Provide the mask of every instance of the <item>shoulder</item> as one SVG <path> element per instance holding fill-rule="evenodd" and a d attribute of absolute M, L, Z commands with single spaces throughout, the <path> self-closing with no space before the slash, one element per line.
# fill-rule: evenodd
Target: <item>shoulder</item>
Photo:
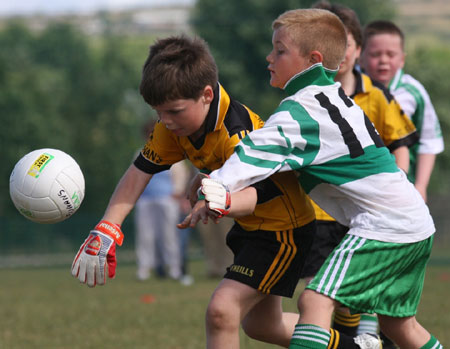
<path fill-rule="evenodd" d="M 401 79 L 401 83 L 398 88 L 398 89 L 402 89 L 406 90 L 409 94 L 414 95 L 416 99 L 421 98 L 428 99 L 428 94 L 425 88 L 421 82 L 409 74 L 404 74 Z"/>
<path fill-rule="evenodd" d="M 367 74 L 361 73 L 361 78 L 363 86 L 364 91 L 361 92 L 366 93 L 375 98 L 375 103 L 379 103 L 384 100 L 389 104 L 394 98 L 391 92 L 380 82 L 376 80 L 371 79 Z M 359 94 L 357 92 L 356 96 Z"/>
<path fill-rule="evenodd" d="M 212 110 L 211 121 L 214 120 L 215 125 L 211 125 L 210 130 L 217 130 L 221 128 L 225 128 L 229 137 L 231 137 L 244 131 L 251 131 L 262 127 L 264 123 L 260 117 L 252 110 L 227 94 L 224 88 L 220 85 L 220 94 L 218 106 Z"/>

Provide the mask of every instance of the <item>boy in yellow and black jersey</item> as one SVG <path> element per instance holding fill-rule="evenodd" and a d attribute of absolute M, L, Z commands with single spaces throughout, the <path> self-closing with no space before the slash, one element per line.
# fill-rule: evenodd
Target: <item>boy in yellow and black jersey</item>
<path fill-rule="evenodd" d="M 105 270 L 96 266 L 107 260 L 110 277 L 115 275 L 111 271 L 115 266 L 115 243 L 119 243 L 106 229 L 113 230 L 116 236 L 122 236 L 120 225 L 131 210 L 153 174 L 168 169 L 172 164 L 188 158 L 196 168 L 207 173 L 220 168 L 232 154 L 237 143 L 250 132 L 263 126 L 263 121 L 247 107 L 232 99 L 218 82 L 217 67 L 205 42 L 199 38 L 190 38 L 186 36 L 177 36 L 157 41 L 151 48 L 143 69 L 140 91 L 144 99 L 157 113 L 159 119 L 141 152 L 119 182 L 107 208 L 102 221 L 91 233 L 75 258 L 72 274 L 90 286 L 106 283 Z M 254 200 L 254 206 L 235 215 L 235 224 L 228 234 L 227 243 L 234 255 L 234 263 L 229 267 L 209 302 L 206 317 L 207 346 L 211 348 L 239 348 L 239 331 L 241 323 L 247 334 L 253 338 L 288 347 L 299 314 L 282 312 L 281 297 L 292 297 L 315 232 L 315 216 L 313 207 L 297 180 L 294 173 L 281 173 L 273 176 L 240 192 Z M 110 248 L 101 249 L 98 256 L 92 258 L 93 250 L 92 242 L 106 242 Z M 233 195 L 234 202 L 239 202 L 239 197 Z"/>
<path fill-rule="evenodd" d="M 133 165 L 147 173 L 155 173 L 169 168 L 173 164 L 186 158 L 190 160 L 193 165 L 205 173 L 209 173 L 221 167 L 228 157 L 233 153 L 235 145 L 249 132 L 263 127 L 263 121 L 253 112 L 245 106 L 232 99 L 222 86 L 218 83 L 213 91 L 214 95 L 207 115 L 205 119 L 204 132 L 194 142 L 190 136 L 178 136 L 166 127 L 162 122 L 158 122 L 143 149 Z M 236 218 L 236 220 L 243 229 L 252 231 L 257 230 L 277 231 L 302 226 L 314 220 L 314 213 L 309 207 L 305 207 L 308 202 L 295 176 L 291 174 L 287 175 L 277 174 L 269 179 L 254 186 L 258 192 L 258 203 L 253 213 L 245 216 Z"/>
<path fill-rule="evenodd" d="M 249 188 L 248 196 L 257 193 L 255 210 L 243 212 L 234 217 L 236 222 L 227 236 L 227 243 L 234 255 L 234 262 L 227 270 L 223 280 L 216 289 L 208 307 L 206 318 L 207 341 L 209 347 L 234 347 L 239 344 L 239 329 L 241 321 L 245 331 L 254 338 L 281 345 L 287 346 L 298 316 L 292 313 L 282 313 L 281 296 L 292 297 L 315 232 L 315 214 L 310 202 L 293 173 L 276 175 Z M 134 165 L 138 170 L 151 174 L 158 172 L 187 157 L 201 172 L 208 173 L 221 167 L 234 151 L 235 145 L 251 131 L 263 127 L 263 122 L 255 113 L 230 97 L 222 86 L 216 82 L 203 83 L 197 105 L 185 104 L 186 99 L 184 95 L 172 97 L 166 101 L 154 93 L 155 88 L 159 94 L 162 87 L 151 83 L 152 72 L 161 72 L 162 68 L 151 55 L 144 69 L 144 76 L 151 76 L 141 82 L 141 93 L 146 101 L 157 111 L 160 121 L 156 126 Z M 204 45 L 199 39 L 191 40 L 185 37 L 163 41 L 156 44 L 162 47 L 159 56 L 174 46 Z M 173 83 L 184 84 L 177 79 Z M 190 120 L 185 124 L 183 118 Z"/>

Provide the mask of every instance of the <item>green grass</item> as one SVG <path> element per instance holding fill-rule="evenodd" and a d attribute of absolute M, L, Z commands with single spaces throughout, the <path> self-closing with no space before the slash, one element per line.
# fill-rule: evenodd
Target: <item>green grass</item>
<path fill-rule="evenodd" d="M 31 348 L 111 348 L 196 349 L 205 347 L 204 314 L 210 296 L 219 281 L 204 278 L 204 267 L 202 261 L 191 262 L 191 269 L 196 282 L 191 286 L 183 286 L 174 281 L 153 279 L 143 282 L 135 281 L 135 265 L 119 265 L 117 278 L 109 281 L 106 286 L 92 289 L 80 284 L 70 275 L 69 268 L 0 269 L 0 298 L 1 302 L 0 331 L 0 348 L 24 349 Z M 427 279 L 418 318 L 424 325 L 438 337 L 443 345 L 450 345 L 450 302 L 449 298 L 450 272 L 448 265 L 435 265 L 431 264 L 428 269 Z M 241 334 L 241 348 L 274 348 L 254 341 Z M 285 302 L 285 309 L 291 311 L 296 309 L 296 298 L 304 286 L 300 285 L 294 299 Z M 148 303 L 149 294 L 155 301 Z"/>

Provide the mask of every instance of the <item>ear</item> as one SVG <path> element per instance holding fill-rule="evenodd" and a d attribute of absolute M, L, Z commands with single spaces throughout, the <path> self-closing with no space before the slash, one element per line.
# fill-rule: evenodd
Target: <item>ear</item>
<path fill-rule="evenodd" d="M 402 54 L 402 58 L 400 68 L 403 69 L 404 67 L 406 57 L 406 53 L 403 52 Z"/>
<path fill-rule="evenodd" d="M 361 46 L 357 46 L 355 53 L 356 57 L 356 59 L 359 59 L 361 55 Z"/>
<path fill-rule="evenodd" d="M 310 63 L 313 64 L 319 63 L 323 62 L 323 56 L 319 51 L 315 50 L 310 53 Z"/>
<path fill-rule="evenodd" d="M 213 88 L 209 85 L 207 85 L 204 89 L 202 94 L 203 102 L 206 104 L 210 104 L 214 98 L 214 92 Z"/>

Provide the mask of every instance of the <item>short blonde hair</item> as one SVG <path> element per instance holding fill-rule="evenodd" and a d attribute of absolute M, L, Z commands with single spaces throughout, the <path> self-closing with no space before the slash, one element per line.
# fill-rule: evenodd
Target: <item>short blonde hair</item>
<path fill-rule="evenodd" d="M 334 14 L 327 10 L 317 9 L 299 9 L 288 11 L 280 15 L 272 24 L 272 29 L 275 30 L 284 27 L 287 33 L 300 50 L 300 54 L 305 56 L 315 50 L 320 52 L 323 56 L 323 66 L 328 69 L 336 70 L 344 59 L 347 45 L 347 37 L 345 27 L 339 18 Z"/>

